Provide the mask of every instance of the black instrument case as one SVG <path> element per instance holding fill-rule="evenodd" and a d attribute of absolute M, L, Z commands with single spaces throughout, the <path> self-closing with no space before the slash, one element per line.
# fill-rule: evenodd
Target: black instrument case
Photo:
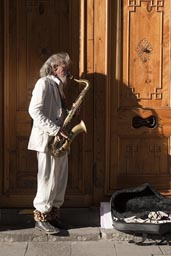
<path fill-rule="evenodd" d="M 114 229 L 127 233 L 142 234 L 142 235 L 147 234 L 162 235 L 162 236 L 166 234 L 171 233 L 171 199 L 164 196 L 159 193 L 153 186 L 148 183 L 146 183 L 137 187 L 119 190 L 113 193 L 110 203 L 111 203 L 111 212 Z"/>

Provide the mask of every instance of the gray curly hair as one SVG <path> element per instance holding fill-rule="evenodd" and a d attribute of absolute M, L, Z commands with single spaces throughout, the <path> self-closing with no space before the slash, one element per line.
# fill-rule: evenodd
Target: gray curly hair
<path fill-rule="evenodd" d="M 53 67 L 54 63 L 56 65 L 60 65 L 65 64 L 69 65 L 71 62 L 69 54 L 65 52 L 59 52 L 61 53 L 54 54 L 46 60 L 46 61 L 43 65 L 40 70 L 40 77 L 45 77 L 45 76 L 53 74 Z"/>

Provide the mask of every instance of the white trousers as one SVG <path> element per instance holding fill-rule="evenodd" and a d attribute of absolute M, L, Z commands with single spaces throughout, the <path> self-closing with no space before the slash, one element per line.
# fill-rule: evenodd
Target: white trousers
<path fill-rule="evenodd" d="M 67 152 L 64 156 L 60 157 L 54 157 L 49 153 L 45 153 L 37 152 L 38 165 L 37 184 L 37 192 L 33 202 L 34 207 L 39 211 L 42 213 L 51 212 L 49 211 L 54 207 L 60 208 L 64 201 L 64 198 L 67 184 L 68 176 L 68 156 Z"/>

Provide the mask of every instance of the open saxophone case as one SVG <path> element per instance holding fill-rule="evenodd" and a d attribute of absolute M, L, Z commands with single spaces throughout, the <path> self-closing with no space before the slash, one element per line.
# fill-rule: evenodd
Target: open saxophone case
<path fill-rule="evenodd" d="M 116 230 L 137 236 L 141 236 L 141 241 L 137 243 L 134 239 L 130 241 L 140 245 L 142 245 L 147 238 L 154 237 L 158 237 L 161 241 L 157 244 L 162 244 L 165 242 L 169 243 L 169 233 L 171 236 L 171 199 L 167 198 L 159 193 L 153 186 L 148 183 L 145 183 L 138 187 L 119 190 L 113 193 L 110 203 L 113 226 Z"/>

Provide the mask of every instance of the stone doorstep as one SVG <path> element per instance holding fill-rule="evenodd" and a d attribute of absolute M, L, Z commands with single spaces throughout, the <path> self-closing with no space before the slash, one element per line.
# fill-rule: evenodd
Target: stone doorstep
<path fill-rule="evenodd" d="M 33 227 L 27 228 L 15 227 L 9 228 L 11 227 L 1 227 L 0 230 L 0 242 L 35 242 L 56 241 L 64 241 L 62 242 L 69 241 L 95 241 L 103 239 L 106 240 L 113 240 L 128 241 L 134 238 L 133 237 L 132 235 L 125 234 L 114 229 L 102 229 L 99 227 L 93 227 L 77 228 L 64 231 L 56 235 L 48 235 L 41 231 L 37 230 Z"/>
<path fill-rule="evenodd" d="M 64 231 L 64 230 L 60 233 L 56 235 L 48 235 L 41 231 L 37 230 L 33 227 L 28 228 L 28 227 L 23 228 L 19 227 L 11 227 L 13 228 L 7 227 L 5 228 L 1 227 L 0 230 L 0 242 L 43 242 L 52 241 L 50 242 L 59 241 L 63 242 L 74 241 L 98 241 L 103 240 L 118 241 L 122 241 L 133 242 L 131 241 L 141 242 L 143 236 L 139 235 L 134 236 L 133 234 L 128 234 L 118 231 L 114 229 L 103 229 L 99 227 L 93 227 L 77 228 Z M 149 243 L 153 243 L 153 244 L 161 241 L 161 237 L 154 236 L 152 237 L 147 237 L 146 241 L 144 242 Z"/>
<path fill-rule="evenodd" d="M 56 235 L 48 235 L 34 228 L 26 228 L 20 229 L 16 227 L 16 230 L 13 226 L 13 229 L 1 229 L 0 234 L 0 242 L 33 242 L 56 241 L 73 241 L 77 240 L 78 241 L 95 240 L 99 239 L 99 230 L 98 228 L 88 229 L 87 228 L 83 229 L 75 229 L 71 230 L 63 231 Z"/>

